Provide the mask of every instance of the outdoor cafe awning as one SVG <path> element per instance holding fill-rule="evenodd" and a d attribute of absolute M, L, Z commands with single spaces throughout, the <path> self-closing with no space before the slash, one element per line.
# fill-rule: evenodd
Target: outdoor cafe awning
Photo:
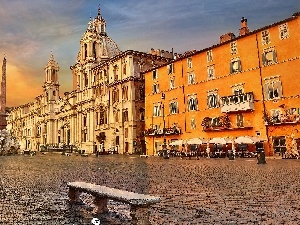
<path fill-rule="evenodd" d="M 241 136 L 243 137 L 239 137 L 234 140 L 235 143 L 240 144 L 255 144 L 257 142 L 264 141 L 264 140 L 258 137 L 253 137 L 245 136 Z"/>
<path fill-rule="evenodd" d="M 193 139 L 189 139 L 187 142 L 187 144 L 191 144 L 189 145 L 196 144 L 202 144 L 206 142 L 202 139 L 198 138 L 191 138 Z"/>
<path fill-rule="evenodd" d="M 170 143 L 168 144 L 171 145 L 175 146 L 178 145 L 182 145 L 183 144 L 183 140 L 175 140 Z"/>
<path fill-rule="evenodd" d="M 231 139 L 227 138 L 215 138 L 217 137 L 213 138 L 209 141 L 209 143 L 220 144 L 232 143 L 233 141 Z"/>

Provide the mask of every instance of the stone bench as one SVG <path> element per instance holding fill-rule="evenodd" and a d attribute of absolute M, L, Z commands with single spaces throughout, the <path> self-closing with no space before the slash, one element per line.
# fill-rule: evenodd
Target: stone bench
<path fill-rule="evenodd" d="M 108 212 L 107 204 L 109 199 L 131 205 L 130 206 L 130 215 L 132 218 L 132 224 L 150 224 L 149 219 L 149 206 L 156 203 L 158 203 L 162 200 L 158 197 L 130 192 L 122 190 L 94 184 L 90 183 L 82 182 L 71 182 L 66 185 L 69 187 L 69 198 L 71 203 L 76 203 L 81 201 L 79 197 L 82 192 L 90 194 L 95 196 L 94 203 L 97 207 L 97 213 L 104 213 Z"/>

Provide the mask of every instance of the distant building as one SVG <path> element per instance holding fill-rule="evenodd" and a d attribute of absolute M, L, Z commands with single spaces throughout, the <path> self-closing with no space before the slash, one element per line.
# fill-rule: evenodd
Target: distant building
<path fill-rule="evenodd" d="M 106 22 L 98 9 L 98 15 L 88 22 L 88 27 L 80 41 L 80 48 L 75 64 L 70 67 L 72 73 L 73 91 L 64 93 L 64 97 L 60 97 L 60 87 L 58 75 L 59 67 L 52 54 L 45 68 L 43 91 L 41 95 L 36 97 L 35 101 L 13 108 L 9 116 L 8 124 L 12 132 L 20 140 L 22 149 L 40 150 L 40 146 L 45 146 L 49 149 L 56 149 L 64 145 L 69 146 L 75 146 L 79 149 L 89 153 L 100 151 L 116 150 L 121 153 L 145 152 L 145 143 L 143 135 L 144 127 L 144 79 L 141 75 L 141 72 L 158 65 L 164 64 L 172 59 L 173 54 L 166 51 L 154 51 L 146 53 L 129 50 L 124 52 L 120 51 L 116 43 L 106 34 Z"/>
<path fill-rule="evenodd" d="M 220 36 L 220 44 L 215 45 L 199 51 L 191 51 L 179 56 L 168 64 L 151 69 L 145 72 L 145 100 L 146 104 L 145 119 L 145 132 L 147 147 L 147 154 L 157 154 L 162 148 L 165 140 L 166 144 L 176 143 L 177 148 L 181 150 L 182 145 L 195 138 L 200 139 L 205 149 L 209 147 L 212 152 L 215 145 L 221 145 L 225 151 L 232 147 L 232 141 L 240 137 L 251 137 L 247 140 L 264 140 L 264 148 L 268 155 L 272 155 L 276 153 L 297 152 L 300 146 L 300 85 L 299 81 L 300 67 L 300 37 L 299 26 L 300 20 L 299 13 L 295 13 L 292 17 L 253 31 L 249 31 L 246 18 L 242 18 L 239 36 L 230 33 Z M 234 146 L 238 148 L 244 148 L 253 151 L 255 146 L 251 142 Z M 223 145 L 226 141 L 228 146 Z"/>

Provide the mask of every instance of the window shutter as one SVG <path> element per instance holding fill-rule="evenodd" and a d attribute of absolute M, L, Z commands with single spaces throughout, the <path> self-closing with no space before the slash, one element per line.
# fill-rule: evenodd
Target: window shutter
<path fill-rule="evenodd" d="M 273 60 L 276 64 L 277 62 L 277 55 L 276 50 L 273 50 Z"/>
<path fill-rule="evenodd" d="M 262 61 L 263 65 L 266 65 L 266 53 L 263 53 L 262 56 Z"/>
<path fill-rule="evenodd" d="M 219 107 L 219 101 L 220 101 L 217 94 L 216 96 L 215 94 L 215 99 L 216 107 Z"/>
<path fill-rule="evenodd" d="M 277 84 L 277 87 L 279 98 L 282 98 L 283 97 L 282 88 L 282 84 L 279 80 L 276 84 Z"/>
<path fill-rule="evenodd" d="M 241 60 L 239 60 L 238 63 L 238 69 L 240 73 L 242 70 Z"/>
<path fill-rule="evenodd" d="M 188 98 L 187 103 L 188 107 L 188 111 L 190 111 L 190 98 Z"/>
<path fill-rule="evenodd" d="M 210 95 L 208 95 L 207 98 L 207 107 L 210 108 Z"/>
<path fill-rule="evenodd" d="M 267 83 L 263 85 L 263 91 L 265 99 L 269 100 L 267 99 L 269 99 L 268 92 L 269 83 Z"/>
<path fill-rule="evenodd" d="M 230 62 L 230 74 L 233 73 L 233 64 L 234 63 Z"/>
<path fill-rule="evenodd" d="M 157 93 L 159 93 L 159 84 L 157 84 Z"/>
<path fill-rule="evenodd" d="M 195 109 L 198 110 L 198 100 L 199 99 L 195 98 Z"/>

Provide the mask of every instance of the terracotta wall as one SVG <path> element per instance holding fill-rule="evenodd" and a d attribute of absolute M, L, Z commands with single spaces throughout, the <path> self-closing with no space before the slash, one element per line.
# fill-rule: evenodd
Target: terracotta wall
<path fill-rule="evenodd" d="M 266 27 L 269 31 L 271 43 L 262 46 L 262 41 L 261 32 L 266 29 L 263 28 L 244 36 L 233 39 L 237 44 L 237 54 L 231 54 L 230 47 L 230 42 L 223 43 L 219 45 L 194 53 L 189 56 L 183 57 L 174 61 L 174 73 L 168 74 L 167 65 L 157 68 L 158 76 L 156 80 L 152 80 L 152 71 L 145 73 L 146 91 L 146 113 L 145 130 L 149 129 L 152 124 L 160 124 L 160 128 L 163 129 L 163 119 L 165 119 L 165 127 L 169 127 L 176 122 L 181 130 L 181 134 L 169 134 L 165 135 L 166 142 L 168 143 L 175 139 L 182 140 L 186 140 L 196 137 L 207 139 L 215 137 L 229 137 L 233 139 L 240 136 L 258 136 L 262 139 L 269 141 L 265 143 L 265 149 L 268 155 L 273 155 L 272 142 L 272 136 L 284 135 L 289 136 L 289 131 L 297 134 L 300 129 L 299 124 L 292 124 L 282 123 L 274 130 L 274 125 L 270 126 L 265 123 L 264 118 L 265 112 L 268 113 L 271 109 L 276 108 L 283 104 L 287 108 L 295 107 L 300 108 L 299 94 L 300 86 L 298 81 L 299 73 L 300 38 L 299 35 L 299 18 L 296 18 Z M 239 84 L 243 87 L 244 93 L 253 92 L 254 96 L 254 110 L 232 112 L 228 113 L 230 119 L 231 125 L 230 129 L 224 129 L 204 130 L 201 124 L 205 117 L 211 117 L 225 116 L 220 107 L 210 109 L 207 105 L 207 99 L 208 91 L 215 91 L 218 95 L 219 99 L 224 96 L 233 95 L 232 86 Z M 282 84 L 283 98 L 272 100 L 263 99 L 263 86 L 266 81 L 265 78 L 271 77 L 277 75 L 281 76 L 279 78 Z M 277 56 L 277 62 L 271 65 L 267 66 L 262 65 L 262 55 L 264 48 L 272 47 L 276 50 Z M 147 148 L 147 153 L 151 155 L 156 153 L 159 148 L 154 147 L 155 142 L 162 143 L 164 138 L 162 134 L 146 136 Z M 194 111 L 188 111 L 187 106 L 188 95 L 197 94 L 198 104 L 198 109 Z M 236 73 L 230 73 L 230 63 L 232 59 L 237 57 L 241 60 L 241 71 Z M 164 116 L 153 117 L 153 103 L 159 103 L 164 104 L 165 111 Z M 289 37 L 280 41 L 278 24 L 288 23 Z M 173 100 L 178 101 L 179 113 L 172 115 L 169 114 L 169 103 Z M 244 126 L 238 127 L 236 121 L 237 114 L 243 114 Z M 214 66 L 214 79 L 209 79 L 207 70 L 209 66 Z M 152 93 L 152 87 L 154 83 L 159 83 L 159 91 L 156 95 Z M 195 74 L 195 84 L 188 84 L 188 78 L 189 74 Z M 211 49 L 213 60 L 207 63 L 207 51 Z M 175 88 L 170 90 L 170 79 L 175 78 Z M 191 129 L 191 119 L 194 119 L 196 123 L 196 129 Z M 188 68 L 188 58 L 192 58 L 192 68 Z M 166 99 L 160 99 L 163 92 Z"/>

